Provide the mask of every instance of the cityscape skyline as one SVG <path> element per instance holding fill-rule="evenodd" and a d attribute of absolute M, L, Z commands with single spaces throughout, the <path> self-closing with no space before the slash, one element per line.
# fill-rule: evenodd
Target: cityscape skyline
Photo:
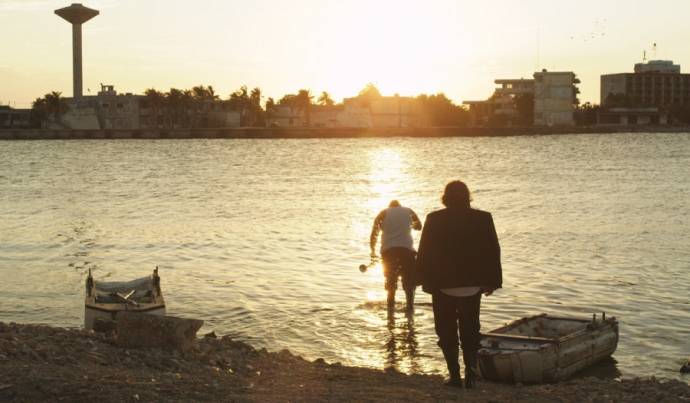
<path fill-rule="evenodd" d="M 542 68 L 560 71 L 574 71 L 582 81 L 580 100 L 598 103 L 600 74 L 631 71 L 634 63 L 642 60 L 645 49 L 648 59 L 671 59 L 682 66 L 688 62 L 682 39 L 690 30 L 680 24 L 684 11 L 690 11 L 690 5 L 675 4 L 664 11 L 663 0 L 654 11 L 633 6 L 630 2 L 611 1 L 601 5 L 589 0 L 575 4 L 563 2 L 558 8 L 542 0 L 529 1 L 520 6 L 504 1 L 493 1 L 488 4 L 463 4 L 442 0 L 424 4 L 414 1 L 365 3 L 358 0 L 344 4 L 303 0 L 294 8 L 272 0 L 260 1 L 245 10 L 238 2 L 205 1 L 190 13 L 182 1 L 149 2 L 94 0 L 82 4 L 102 10 L 97 22 L 84 26 L 84 94 L 95 94 L 100 83 L 114 84 L 123 92 L 143 93 L 146 88 L 190 87 L 202 83 L 212 84 L 223 97 L 244 84 L 261 87 L 266 97 L 278 97 L 306 87 L 316 94 L 327 90 L 337 101 L 357 93 L 368 81 L 373 83 L 385 94 L 411 95 L 442 92 L 459 105 L 463 100 L 484 99 L 492 93 L 495 78 L 529 77 Z M 6 37 L 24 38 L 10 41 L 0 65 L 0 103 L 29 108 L 35 98 L 53 89 L 71 97 L 71 35 L 64 23 L 52 11 L 70 4 L 60 0 L 0 0 L 0 31 Z M 652 50 L 652 43 L 659 43 L 659 51 Z"/>

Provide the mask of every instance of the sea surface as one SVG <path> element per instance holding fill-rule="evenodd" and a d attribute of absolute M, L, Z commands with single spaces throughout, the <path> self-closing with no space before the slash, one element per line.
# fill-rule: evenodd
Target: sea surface
<path fill-rule="evenodd" d="M 690 134 L 604 134 L 489 138 L 402 138 L 368 139 L 0 141 L 0 320 L 82 327 L 84 283 L 89 268 L 97 280 L 127 280 L 147 275 L 158 265 L 169 314 L 204 319 L 203 333 L 216 331 L 273 351 L 286 348 L 309 359 L 380 368 L 394 367 L 403 372 L 444 373 L 444 363 L 436 342 L 429 296 L 419 290 L 414 316 L 405 316 L 402 291 L 398 292 L 399 305 L 392 316 L 387 313 L 380 265 L 363 274 L 357 268 L 369 259 L 369 234 L 374 216 L 394 198 L 423 216 L 439 207 L 443 187 L 449 180 L 465 179 L 473 193 L 473 206 L 492 212 L 502 248 L 505 287 L 482 301 L 482 329 L 487 331 L 524 316 L 542 313 L 588 317 L 603 312 L 620 320 L 620 343 L 613 360 L 595 369 L 605 377 L 655 376 L 690 380 L 678 370 L 690 354 Z"/>

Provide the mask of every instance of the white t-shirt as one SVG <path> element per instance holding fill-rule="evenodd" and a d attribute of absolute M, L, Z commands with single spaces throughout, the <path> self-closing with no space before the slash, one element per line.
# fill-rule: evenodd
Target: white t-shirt
<path fill-rule="evenodd" d="M 421 223 L 412 209 L 400 206 L 398 207 L 390 207 L 382 211 L 376 218 L 372 232 L 372 245 L 376 241 L 379 231 L 383 232 L 381 239 L 381 243 L 380 252 L 396 247 L 406 248 L 415 251 L 411 231 L 415 224 L 421 227 Z"/>

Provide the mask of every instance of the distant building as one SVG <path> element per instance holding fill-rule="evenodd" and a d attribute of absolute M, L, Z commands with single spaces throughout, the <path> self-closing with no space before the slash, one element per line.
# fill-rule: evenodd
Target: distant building
<path fill-rule="evenodd" d="M 492 124 L 498 121 L 504 124 L 517 124 L 518 116 L 517 97 L 522 96 L 533 96 L 534 92 L 534 79 L 498 79 L 493 82 L 498 86 L 494 90 L 493 94 L 487 101 L 464 101 L 463 104 L 470 107 L 471 124 L 475 126 L 481 125 Z"/>
<path fill-rule="evenodd" d="M 140 114 L 139 101 L 141 96 L 131 94 L 133 93 L 118 94 L 112 85 L 101 85 L 101 90 L 96 97 L 96 109 L 100 127 L 104 129 L 131 129 L 140 128 Z"/>
<path fill-rule="evenodd" d="M 101 90 L 95 95 L 82 96 L 78 98 L 67 98 L 69 109 L 61 119 L 61 125 L 74 129 L 140 129 L 139 96 L 130 93 L 124 94 L 118 94 L 112 85 L 101 85 Z"/>
<path fill-rule="evenodd" d="M 330 106 L 314 105 L 310 111 L 310 123 L 312 127 L 341 127 L 343 122 L 341 117 L 345 109 L 344 105 L 334 105 Z"/>
<path fill-rule="evenodd" d="M 302 108 L 286 105 L 277 105 L 267 110 L 267 126 L 278 127 L 332 127 L 355 128 L 375 127 L 381 128 L 423 127 L 428 125 L 428 121 L 420 103 L 415 98 L 394 96 L 392 97 L 379 97 L 372 99 L 364 99 L 359 97 L 345 98 L 343 104 L 329 106 L 313 105 L 309 110 L 309 116 L 307 120 L 307 112 Z"/>
<path fill-rule="evenodd" d="M 5 105 L 0 105 L 0 129 L 7 129 L 28 128 L 32 126 L 31 117 L 31 109 L 15 109 Z"/>
<path fill-rule="evenodd" d="M 651 60 L 646 63 L 636 63 L 634 67 L 634 73 L 665 73 L 680 74 L 681 70 L 680 65 L 673 64 L 673 61 L 659 60 Z"/>
<path fill-rule="evenodd" d="M 406 97 L 395 96 L 391 97 L 381 97 L 380 99 L 372 101 L 370 106 L 372 122 L 372 127 L 388 128 L 399 127 L 421 127 L 428 126 L 428 120 L 420 102 L 416 99 L 412 97 Z"/>
<path fill-rule="evenodd" d="M 580 83 L 576 76 L 573 72 L 549 72 L 544 70 L 534 74 L 534 124 L 538 126 L 574 126 L 575 122 L 574 117 L 575 107 L 578 103 L 577 95 L 579 92 L 576 85 Z"/>
<path fill-rule="evenodd" d="M 470 126 L 484 126 L 490 123 L 497 105 L 495 105 L 490 98 L 489 100 L 480 101 L 474 100 L 463 101 L 463 105 L 469 108 L 470 120 Z"/>
<path fill-rule="evenodd" d="M 365 127 L 362 123 L 369 123 L 368 127 L 385 128 L 428 127 L 428 119 L 421 104 L 416 98 L 400 96 L 395 96 L 382 96 L 369 99 L 358 97 L 346 98 L 342 101 L 345 107 L 353 117 L 359 115 L 357 127 Z M 368 109 L 369 113 L 369 122 L 365 122 L 361 114 Z"/>
<path fill-rule="evenodd" d="M 293 106 L 283 105 L 275 105 L 267 110 L 267 115 L 266 124 L 270 127 L 302 127 L 306 126 L 306 115 L 302 109 Z"/>
<path fill-rule="evenodd" d="M 545 70 L 533 74 L 534 79 L 499 79 L 495 80 L 496 87 L 491 97 L 484 101 L 464 101 L 463 104 L 470 107 L 471 125 L 518 125 L 525 124 L 524 114 L 528 115 L 530 110 L 520 111 L 521 98 L 530 105 L 533 116 L 533 124 L 543 126 L 571 126 L 575 124 L 574 117 L 575 106 L 578 102 L 577 97 L 579 80 L 573 72 L 549 72 Z"/>
<path fill-rule="evenodd" d="M 511 117 L 515 116 L 517 113 L 516 97 L 528 94 L 534 94 L 535 88 L 533 79 L 497 79 L 494 83 L 501 86 L 495 89 L 493 99 L 495 106 L 494 113 Z"/>
<path fill-rule="evenodd" d="M 600 102 L 603 107 L 618 107 L 622 106 L 635 107 L 666 107 L 672 105 L 690 105 L 690 74 L 682 74 L 679 65 L 675 65 L 672 61 L 654 60 L 645 63 L 635 64 L 634 73 L 605 74 L 601 76 L 601 85 Z"/>
<path fill-rule="evenodd" d="M 343 109 L 338 116 L 338 123 L 339 127 L 358 128 L 363 128 L 372 127 L 372 119 L 371 112 L 368 106 L 360 105 L 353 102 L 348 102 L 343 104 Z"/>
<path fill-rule="evenodd" d="M 198 128 L 240 127 L 240 111 L 229 110 L 223 102 L 218 100 L 198 102 L 194 105 L 169 105 L 162 100 L 159 106 L 150 105 L 145 96 L 128 93 L 118 93 L 112 85 L 101 85 L 101 90 L 95 95 L 89 95 L 78 98 L 66 98 L 69 106 L 68 111 L 61 117 L 60 122 L 51 122 L 47 125 L 50 128 L 93 129 L 117 129 Z"/>
<path fill-rule="evenodd" d="M 598 125 L 607 126 L 650 125 L 667 125 L 669 121 L 667 112 L 661 110 L 657 107 L 640 107 L 638 108 L 624 107 L 617 108 L 615 107 L 602 110 L 598 114 Z"/>

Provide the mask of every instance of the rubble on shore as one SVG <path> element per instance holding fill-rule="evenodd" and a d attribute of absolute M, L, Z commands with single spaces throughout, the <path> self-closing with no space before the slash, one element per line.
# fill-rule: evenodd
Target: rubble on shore
<path fill-rule="evenodd" d="M 168 402 L 209 401 L 428 401 L 561 402 L 636 402 L 643 401 L 666 402 L 690 401 L 690 385 L 676 380 L 661 381 L 656 379 L 606 380 L 586 378 L 555 384 L 525 386 L 517 385 L 504 385 L 480 381 L 475 391 L 444 387 L 440 376 L 402 374 L 396 371 L 349 367 L 319 359 L 310 362 L 287 351 L 268 352 L 228 338 L 211 336 L 198 339 L 197 346 L 185 353 L 156 349 L 131 349 L 116 347 L 114 335 L 81 330 L 0 322 L 0 401 L 34 402 L 45 401 L 83 402 L 90 401 L 113 402 L 164 401 Z"/>

